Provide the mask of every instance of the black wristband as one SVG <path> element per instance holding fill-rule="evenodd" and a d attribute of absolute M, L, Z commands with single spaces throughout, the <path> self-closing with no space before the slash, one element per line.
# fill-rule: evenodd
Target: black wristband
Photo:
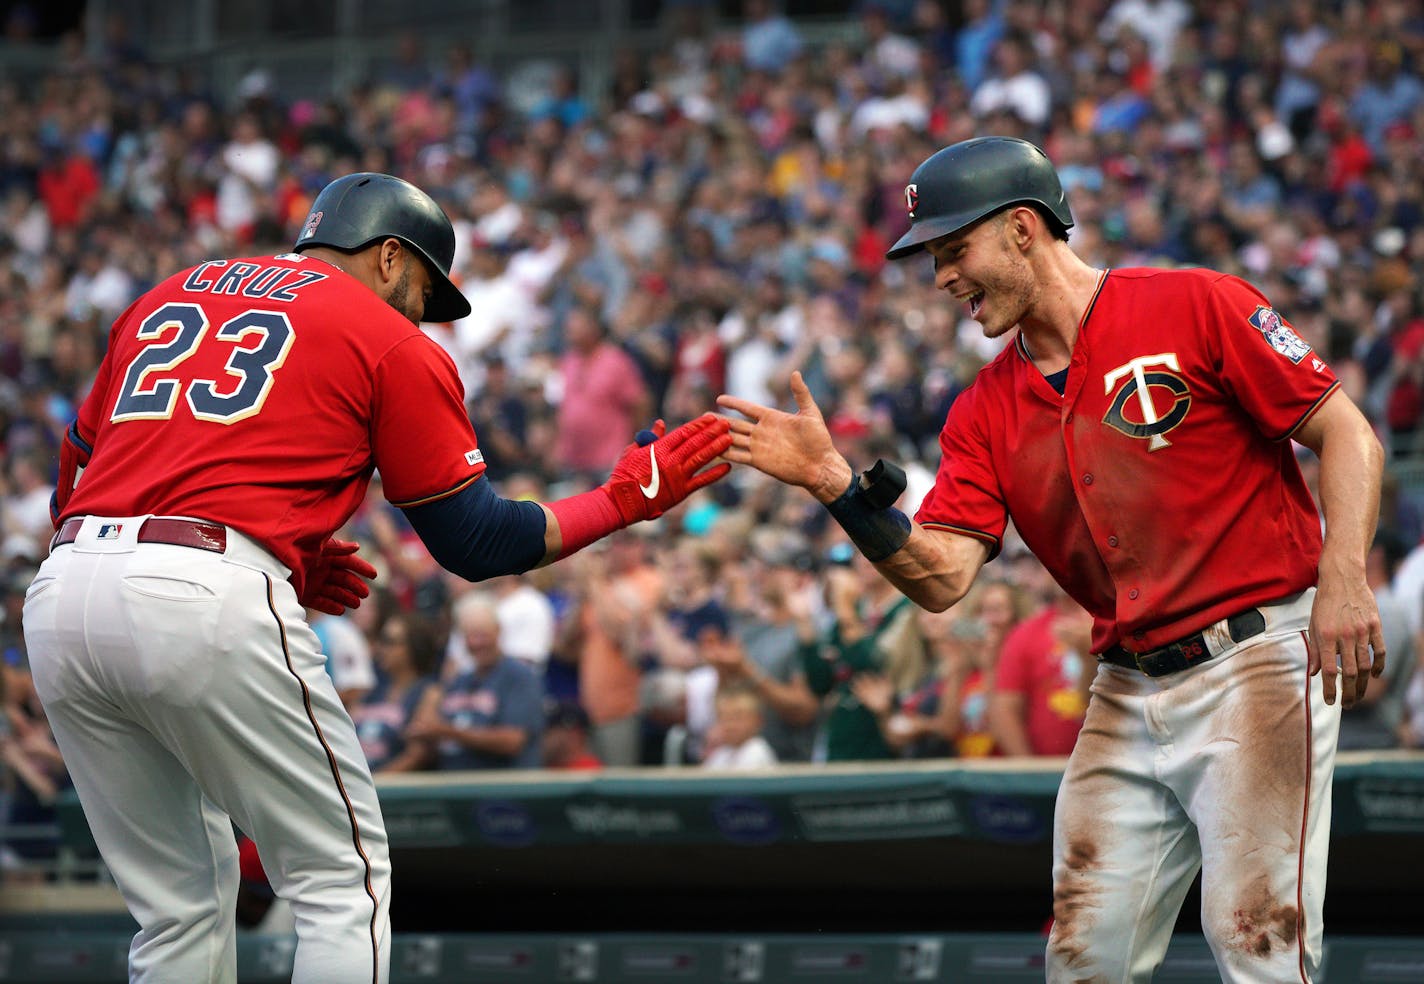
<path fill-rule="evenodd" d="M 905 474 L 898 466 L 881 461 L 863 476 L 854 476 L 846 491 L 826 508 L 866 558 L 877 563 L 897 552 L 909 538 L 912 528 L 910 519 L 892 505 L 905 487 Z"/>

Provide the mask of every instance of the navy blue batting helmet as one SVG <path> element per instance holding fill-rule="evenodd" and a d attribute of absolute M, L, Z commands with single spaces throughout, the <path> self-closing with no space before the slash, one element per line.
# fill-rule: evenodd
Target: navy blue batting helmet
<path fill-rule="evenodd" d="M 320 245 L 346 250 L 358 250 L 391 236 L 423 258 L 432 279 L 432 293 L 423 314 L 426 321 L 451 321 L 469 316 L 472 306 L 448 278 L 455 251 L 455 234 L 449 218 L 428 194 L 403 179 L 382 173 L 364 172 L 344 176 L 329 183 L 318 195 L 294 247 L 295 252 Z"/>
<path fill-rule="evenodd" d="M 1019 204 L 1035 205 L 1060 232 L 1074 224 L 1058 175 L 1045 153 L 1032 143 L 1018 138 L 991 136 L 962 141 L 936 152 L 915 169 L 905 190 L 907 210 L 911 221 L 910 228 L 887 253 L 888 259 L 899 259 L 919 251 L 930 241 L 959 230 L 1002 209 Z"/>

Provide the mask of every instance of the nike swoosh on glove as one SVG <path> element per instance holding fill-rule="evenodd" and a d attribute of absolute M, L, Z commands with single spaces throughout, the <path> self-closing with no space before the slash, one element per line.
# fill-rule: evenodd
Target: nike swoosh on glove
<path fill-rule="evenodd" d="M 624 450 L 603 488 L 611 498 L 624 525 L 638 521 L 656 518 L 694 492 L 723 478 L 732 467 L 725 462 L 710 468 L 706 467 L 731 446 L 730 420 L 715 414 L 706 413 L 668 433 L 664 420 L 657 420 L 650 431 L 639 432 L 639 440 Z"/>
<path fill-rule="evenodd" d="M 331 538 L 326 541 L 316 560 L 309 569 L 300 601 L 303 606 L 332 615 L 341 615 L 347 610 L 357 608 L 370 592 L 367 582 L 376 578 L 378 572 L 371 564 L 356 555 L 359 543 Z"/>

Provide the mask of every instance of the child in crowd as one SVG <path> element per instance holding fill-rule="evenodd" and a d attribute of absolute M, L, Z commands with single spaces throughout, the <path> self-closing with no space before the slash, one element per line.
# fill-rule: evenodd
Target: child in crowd
<path fill-rule="evenodd" d="M 750 685 L 740 682 L 724 685 L 718 692 L 715 704 L 716 722 L 709 737 L 712 746 L 703 762 L 703 767 L 742 770 L 763 768 L 777 764 L 776 754 L 760 733 L 763 725 L 763 713 L 760 697 Z"/>

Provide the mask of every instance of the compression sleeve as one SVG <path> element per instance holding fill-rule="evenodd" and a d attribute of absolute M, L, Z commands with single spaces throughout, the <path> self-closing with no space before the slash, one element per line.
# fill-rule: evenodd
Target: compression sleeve
<path fill-rule="evenodd" d="M 496 494 L 486 476 L 482 476 L 456 493 L 436 501 L 404 508 L 404 513 L 436 561 L 444 568 L 472 582 L 505 574 L 522 573 L 537 566 L 544 556 L 546 519 L 543 509 L 535 502 L 503 499 Z"/>

